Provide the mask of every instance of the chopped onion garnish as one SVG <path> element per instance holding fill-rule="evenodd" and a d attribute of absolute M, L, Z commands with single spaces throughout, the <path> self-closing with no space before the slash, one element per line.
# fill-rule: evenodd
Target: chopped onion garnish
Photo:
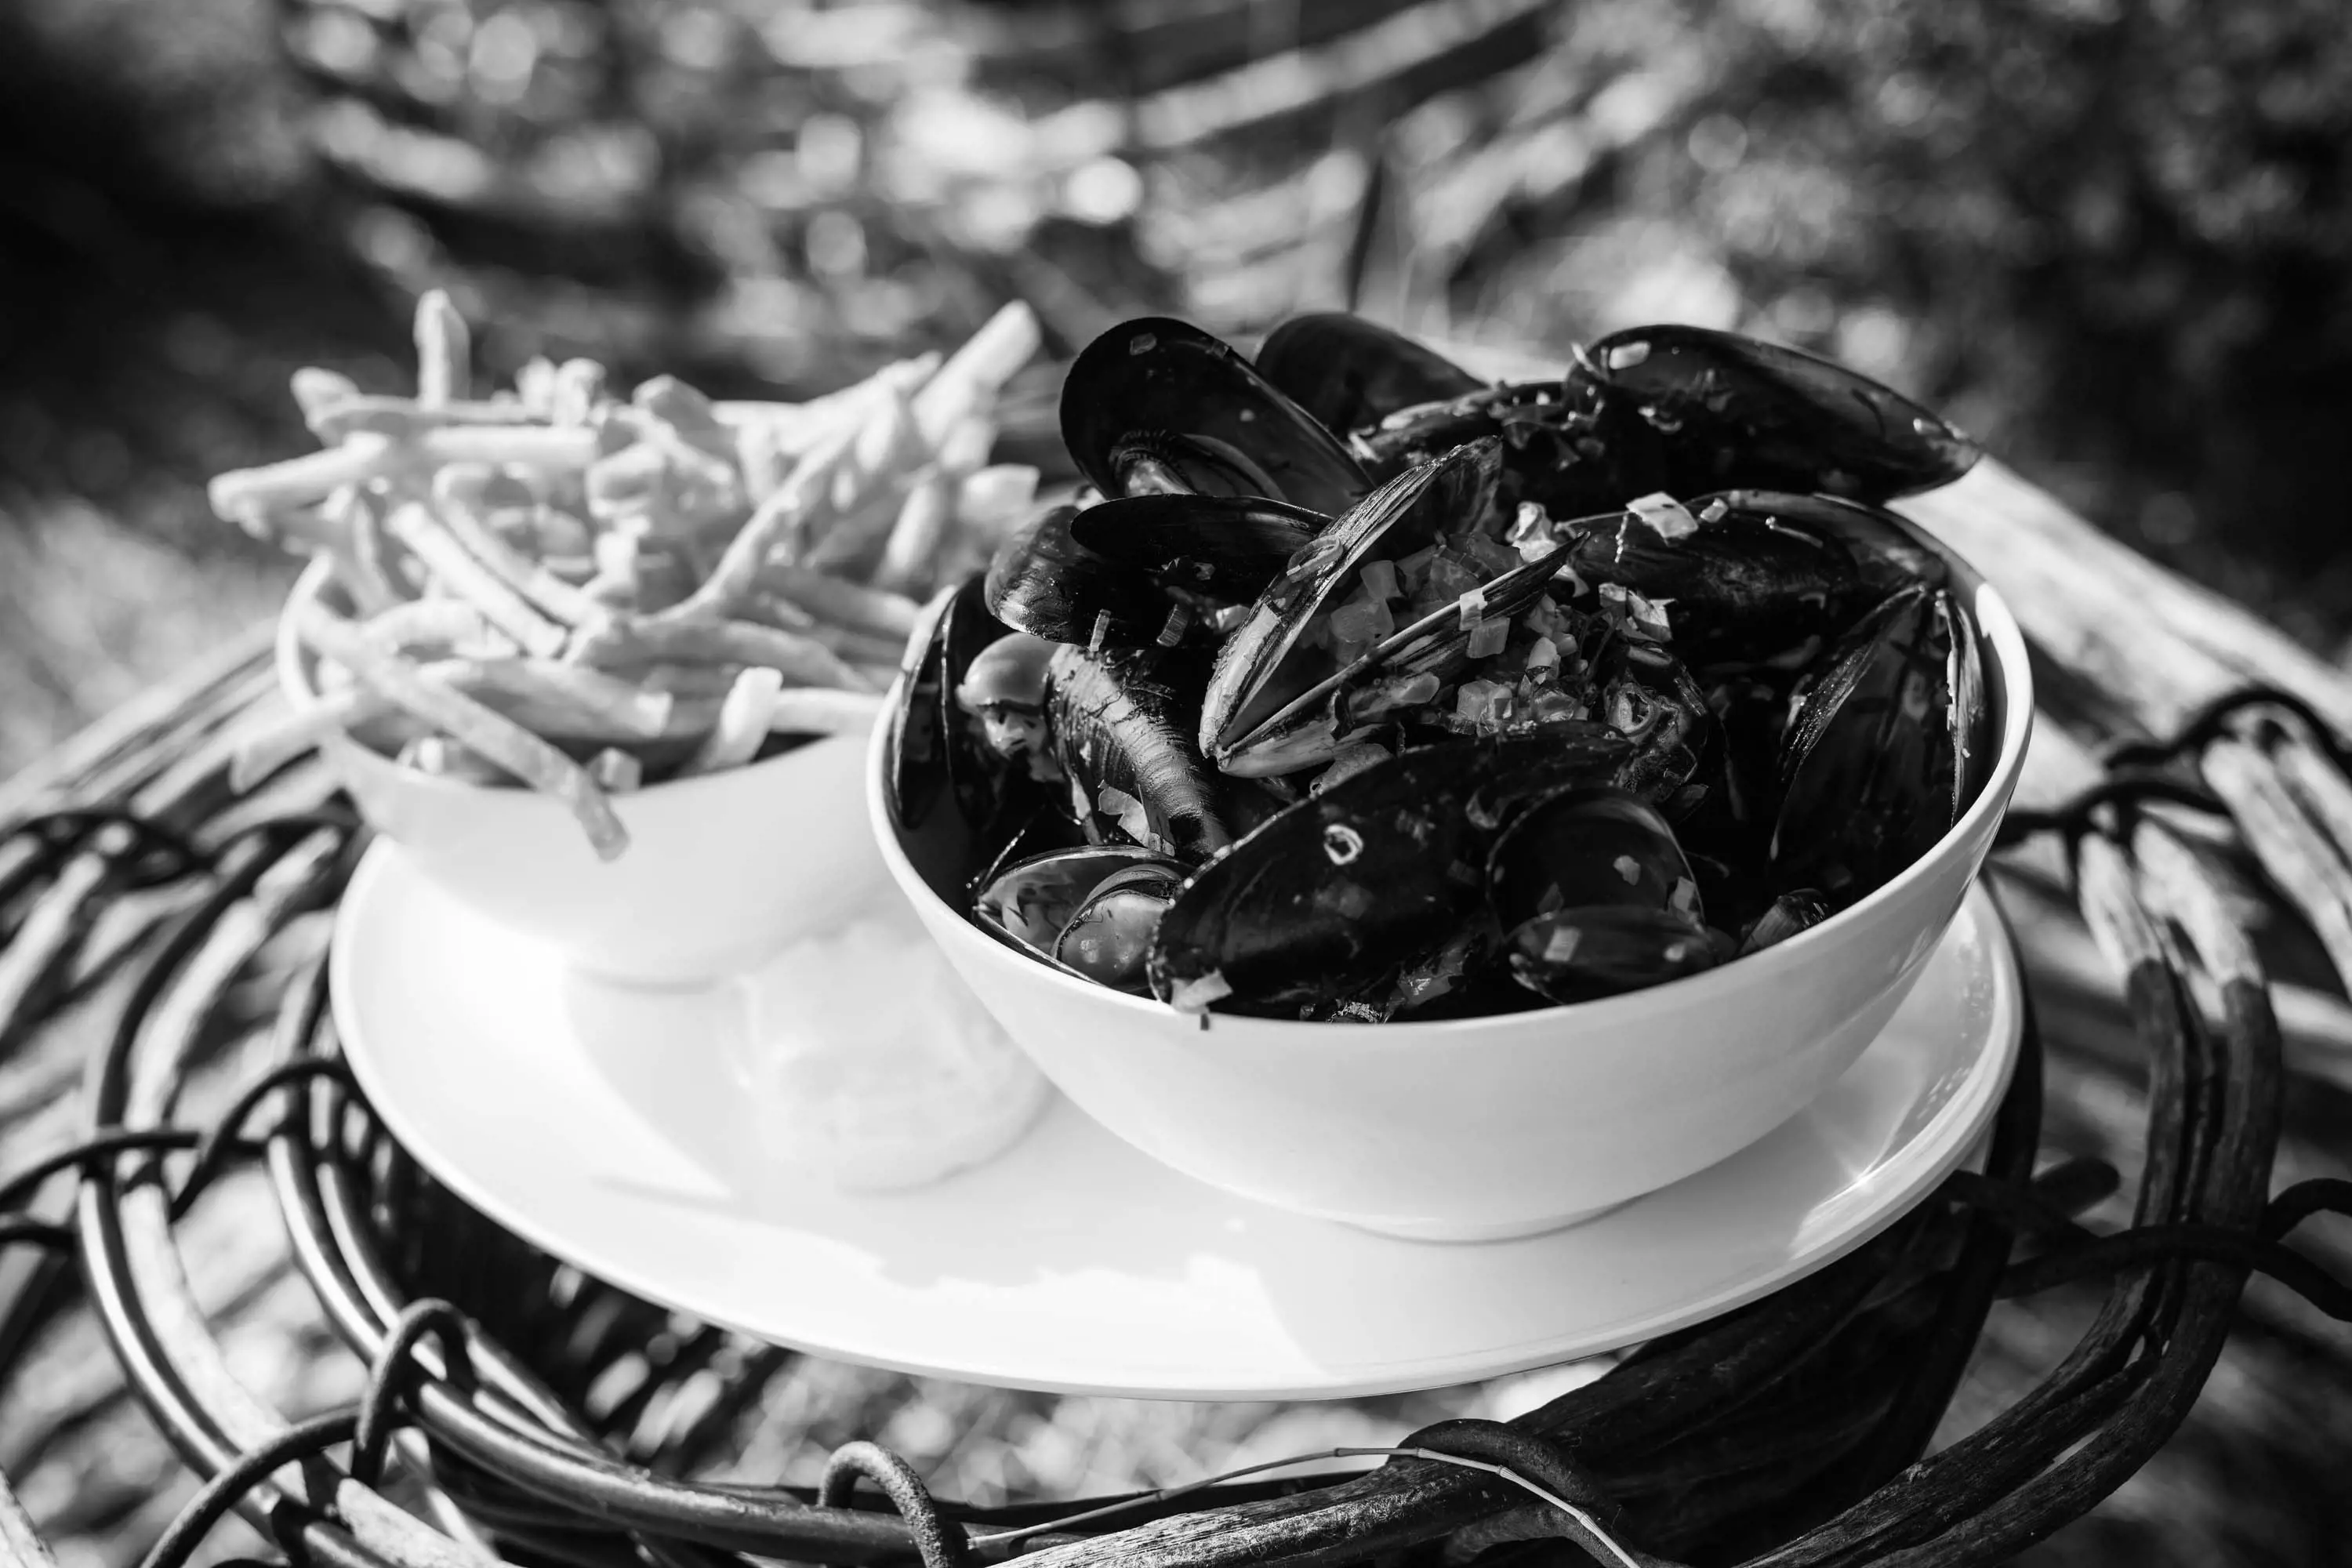
<path fill-rule="evenodd" d="M 1699 521 L 1675 498 L 1664 492 L 1655 492 L 1637 498 L 1627 503 L 1628 510 L 1652 529 L 1663 541 L 1671 542 L 1695 532 Z"/>

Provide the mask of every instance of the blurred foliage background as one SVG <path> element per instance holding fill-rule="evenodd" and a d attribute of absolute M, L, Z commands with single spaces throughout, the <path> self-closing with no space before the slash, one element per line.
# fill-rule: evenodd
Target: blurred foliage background
<path fill-rule="evenodd" d="M 284 377 L 315 361 L 388 388 L 404 380 L 404 316 L 418 289 L 446 283 L 485 331 L 482 370 L 503 376 L 531 352 L 592 354 L 630 375 L 673 368 L 713 389 L 816 391 L 922 342 L 957 338 L 1009 293 L 1031 299 L 1062 352 L 1136 310 L 1173 310 L 1244 337 L 1294 310 L 1348 302 L 1410 329 L 1550 353 L 1609 328 L 1671 318 L 1736 327 L 1829 352 L 1930 401 L 2107 527 L 2331 647 L 2352 631 L 2352 554 L 2337 550 L 2352 415 L 2352 36 L 2335 0 L 17 0 L 0 25 L 0 773 L 179 658 L 268 611 L 287 568 L 205 515 L 196 487 L 210 471 L 303 448 Z M 1050 457 L 1050 376 L 1040 373 L 1032 426 L 1008 437 Z"/>

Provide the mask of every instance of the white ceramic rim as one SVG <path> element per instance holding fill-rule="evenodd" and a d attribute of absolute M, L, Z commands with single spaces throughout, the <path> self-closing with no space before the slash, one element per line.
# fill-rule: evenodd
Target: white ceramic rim
<path fill-rule="evenodd" d="M 332 563 L 323 557 L 314 560 L 299 576 L 279 617 L 274 647 L 274 663 L 280 689 L 299 714 L 317 709 L 320 700 L 310 675 L 310 654 L 294 632 L 292 612 L 296 605 L 317 598 L 332 578 Z M 554 797 L 523 786 L 492 786 L 411 768 L 357 742 L 339 728 L 335 737 L 369 763 L 395 772 L 405 788 L 443 795 L 530 801 L 553 810 L 564 809 Z M 803 748 L 797 747 L 764 760 L 719 773 L 664 780 L 617 795 L 625 811 L 630 802 L 691 800 L 695 795 L 718 791 L 743 773 L 769 769 L 792 761 Z M 885 727 L 879 718 L 874 727 L 877 731 Z"/>
<path fill-rule="evenodd" d="M 1805 956 L 1845 929 L 1869 919 L 1928 874 L 1933 862 L 1952 852 L 1954 844 L 1987 827 L 1986 819 L 2004 811 L 2021 771 L 2032 731 L 2033 704 L 2028 649 L 2021 628 L 2000 594 L 1965 558 L 1910 520 L 1897 517 L 1906 531 L 1955 569 L 1955 590 L 1973 590 L 1972 609 L 1980 655 L 1990 649 L 1993 692 L 2002 706 L 2000 739 L 1992 768 L 1967 812 L 1936 845 L 1886 883 L 1847 909 L 1772 947 L 1700 973 L 1620 995 L 1519 1013 L 1450 1020 L 1391 1022 L 1381 1026 L 1385 1037 L 1468 1042 L 1481 1034 L 1570 1012 L 1597 1027 L 1632 1027 L 1660 1011 L 1703 1005 L 1715 994 L 1761 977 L 1750 965 L 1767 963 L 1796 973 Z M 916 870 L 906 853 L 886 796 L 891 721 L 910 672 L 903 666 L 869 741 L 866 774 L 869 824 L 893 877 L 910 900 L 946 904 Z M 1139 1019 L 1165 1017 L 1168 1004 L 1106 988 L 1036 963 L 992 940 L 1008 960 L 1024 963 L 1040 981 L 1077 997 L 1126 1011 Z M 1238 1025 L 1283 1030 L 1300 1041 L 1322 1036 L 1342 1044 L 1356 1037 L 1325 1023 L 1251 1017 L 1229 1020 Z M 1979 879 L 1973 869 L 1963 892 Z"/>
<path fill-rule="evenodd" d="M 1906 1215 L 1954 1167 L 1977 1165 L 2022 1053 L 2025 985 L 1998 905 L 1985 889 L 1971 887 L 1961 907 L 1976 904 L 1986 927 L 1986 959 L 1994 985 L 1996 1026 L 1969 1064 L 1962 1086 L 1896 1152 L 1872 1164 L 1871 1178 L 1900 1166 L 1900 1179 L 1842 1231 L 1738 1282 L 1573 1336 L 1528 1340 L 1475 1352 L 1352 1364 L 1318 1379 L 1284 1382 L 1173 1382 L 1161 1373 L 1108 1381 L 1035 1375 L 1016 1367 L 971 1357 L 951 1363 L 888 1354 L 817 1336 L 780 1339 L 740 1315 L 679 1294 L 672 1284 L 604 1253 L 584 1257 L 493 1184 L 478 1181 L 469 1162 L 448 1157 L 448 1148 L 378 1074 L 378 1056 L 356 1008 L 363 990 L 354 970 L 363 945 L 351 938 L 373 883 L 390 874 L 392 858 L 379 844 L 362 859 L 337 911 L 329 958 L 332 1013 L 344 1038 L 344 1055 L 373 1113 L 421 1165 L 472 1206 L 541 1249 L 641 1298 L 761 1341 L 844 1362 L 910 1374 L 1059 1394 L 1185 1401 L 1320 1401 L 1375 1397 L 1451 1387 L 1556 1365 L 1648 1341 L 1714 1320 L 1817 1273 L 1866 1245 Z M 1438 1271 L 1456 1253 L 1542 1245 L 1543 1237 L 1490 1242 L 1430 1243 L 1359 1232 L 1360 1242 L 1405 1250 Z M 1171 1170 L 1168 1175 L 1234 1206 L 1271 1208 Z M 1338 1223 L 1276 1208 L 1286 1219 L 1350 1230 Z M 1623 1205 L 1634 1212 L 1674 1184 Z"/>

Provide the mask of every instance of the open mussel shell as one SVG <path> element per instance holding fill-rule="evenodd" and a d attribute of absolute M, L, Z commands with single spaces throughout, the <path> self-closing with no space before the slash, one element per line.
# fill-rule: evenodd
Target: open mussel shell
<path fill-rule="evenodd" d="M 1192 618 L 1151 578 L 1134 566 L 1099 555 L 1072 536 L 1078 508 L 1065 505 L 1045 509 L 1028 526 L 1004 541 L 991 561 L 983 589 L 986 610 L 1005 626 L 1051 641 L 1113 647 L 1150 647 L 1173 632 L 1172 642 L 1190 633 Z"/>
<path fill-rule="evenodd" d="M 1103 559 L 1142 572 L 1165 590 L 1223 604 L 1246 605 L 1255 601 L 1295 555 L 1331 524 L 1329 517 L 1266 497 L 1150 493 L 1109 500 L 1079 512 L 1070 524 L 1071 538 Z"/>
<path fill-rule="evenodd" d="M 1670 826 L 1652 805 L 1636 795 L 1617 789 L 1569 788 L 1529 804 L 1496 842 L 1488 860 L 1488 898 L 1505 934 L 1509 969 L 1518 983 L 1557 1003 L 1576 1002 L 1657 984 L 1711 966 L 1715 960 L 1696 879 Z"/>
<path fill-rule="evenodd" d="M 1966 611 L 1948 591 L 1916 584 L 1889 596 L 1852 631 L 1795 717 L 1783 748 L 1783 799 L 1770 844 L 1772 861 L 1781 882 L 1818 889 L 1838 908 L 1864 896 L 1928 851 L 1958 819 L 1982 786 L 1990 763 L 1990 713 L 1974 627 Z"/>
<path fill-rule="evenodd" d="M 1330 761 L 1367 726 L 1412 716 L 1381 710 L 1370 693 L 1378 681 L 1420 676 L 1449 683 L 1469 668 L 1477 624 L 1465 625 L 1458 605 L 1449 605 L 1402 627 L 1344 668 L 1327 659 L 1333 671 L 1242 732 L 1218 755 L 1219 767 L 1231 773 L 1265 776 L 1293 773 Z M 1513 621 L 1531 608 L 1568 563 L 1566 550 L 1558 550 L 1514 568 L 1483 585 L 1484 620 Z"/>
<path fill-rule="evenodd" d="M 1121 971 L 1107 941 L 1130 934 L 1144 898 L 1153 900 L 1152 920 L 1183 879 L 1185 868 L 1139 846 L 1107 845 L 1049 851 L 1014 862 L 998 870 L 981 889 L 971 905 L 977 923 L 1034 957 L 1082 978 L 1097 979 Z M 1097 943 L 1091 951 L 1073 944 L 1065 955 L 1065 935 L 1081 916 L 1091 917 L 1087 935 Z M 1127 898 L 1098 910 L 1101 895 L 1123 891 Z M 1140 981 L 1141 961 L 1138 958 L 1132 981 Z"/>
<path fill-rule="evenodd" d="M 1945 559 L 1919 540 L 1903 521 L 1878 506 L 1832 496 L 1738 489 L 1692 501 L 1691 510 L 1703 515 L 1718 502 L 1734 514 L 1764 521 L 1785 531 L 1801 531 L 1843 545 L 1852 559 L 1866 608 L 1914 583 L 1939 588 L 1948 584 L 1951 570 Z"/>
<path fill-rule="evenodd" d="M 1326 649 L 1301 646 L 1300 637 L 1312 619 L 1376 550 L 1408 552 L 1483 516 L 1492 504 L 1500 462 L 1499 442 L 1489 440 L 1457 448 L 1434 462 L 1415 467 L 1369 495 L 1313 541 L 1259 596 L 1247 619 L 1221 645 L 1202 705 L 1201 748 L 1222 767 L 1229 765 L 1234 747 L 1271 718 L 1339 672 L 1339 661 Z"/>
<path fill-rule="evenodd" d="M 1064 967 L 1096 983 L 1137 994 L 1149 994 L 1148 962 L 1158 922 L 1181 885 L 1182 870 L 1167 863 L 1138 863 L 1106 877 L 1082 900 L 1055 942 L 1051 955 Z"/>
<path fill-rule="evenodd" d="M 960 904 L 968 879 L 992 857 L 994 847 L 1045 798 L 1042 785 L 1026 768 L 1010 765 L 984 745 L 981 724 L 959 702 L 959 690 L 974 661 L 1012 631 L 989 613 L 979 576 L 935 598 L 910 644 L 910 654 L 887 715 L 887 799 L 893 822 L 916 871 L 941 896 Z"/>
<path fill-rule="evenodd" d="M 1621 331 L 1589 346 L 1576 374 L 1601 386 L 1605 399 L 1632 405 L 1660 434 L 1669 473 L 1663 488 L 1679 495 L 1737 488 L 1827 493 L 1878 501 L 1934 488 L 1959 478 L 1980 456 L 1976 445 L 1954 427 L 1903 395 L 1837 363 L 1794 349 L 1728 332 L 1668 324 Z"/>
<path fill-rule="evenodd" d="M 1203 859 L 1233 842 L 1217 805 L 1219 781 L 1194 745 L 1200 683 L 1207 661 L 1197 656 L 1156 650 L 1102 652 L 1066 645 L 1056 651 L 1048 672 L 1048 718 L 1056 757 L 1083 808 L 1078 815 L 1108 819 L 1132 838 L 1190 863 Z"/>
<path fill-rule="evenodd" d="M 1263 474 L 1274 485 L 1273 497 L 1328 515 L 1339 515 L 1370 486 L 1359 465 L 1331 432 L 1270 383 L 1230 345 L 1197 327 L 1171 318 L 1141 318 L 1112 327 L 1081 352 L 1066 375 L 1060 408 L 1061 428 L 1069 455 L 1087 479 L 1109 497 L 1128 493 L 1120 468 L 1135 469 L 1138 437 L 1175 436 L 1226 458 L 1227 467 Z"/>
<path fill-rule="evenodd" d="M 1487 843 L 1514 802 L 1560 785 L 1610 784 L 1631 749 L 1620 741 L 1597 736 L 1572 745 L 1552 741 L 1461 742 L 1405 750 L 1278 814 L 1192 876 L 1160 918 L 1150 963 L 1153 994 L 1188 1011 L 1228 1001 L 1244 1008 L 1319 1006 L 1375 993 L 1459 937 L 1466 921 L 1483 921 Z"/>
<path fill-rule="evenodd" d="M 1572 522 L 1567 528 L 1573 570 L 1586 582 L 1617 584 L 1651 600 L 1666 600 L 1675 649 L 1689 662 L 1760 661 L 1843 628 L 1862 584 L 1852 552 L 1839 540 L 1770 510 L 1732 504 L 1726 497 L 1690 506 L 1657 504 Z"/>
<path fill-rule="evenodd" d="M 1456 398 L 1483 389 L 1487 384 L 1414 340 L 1359 316 L 1343 312 L 1316 312 L 1292 318 L 1277 325 L 1265 338 L 1255 361 L 1260 373 L 1331 431 L 1345 433 L 1368 428 L 1400 410 Z"/>

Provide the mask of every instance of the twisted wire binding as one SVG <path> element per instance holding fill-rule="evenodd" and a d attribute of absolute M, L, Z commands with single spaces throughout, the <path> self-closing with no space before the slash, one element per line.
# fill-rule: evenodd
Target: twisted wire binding
<path fill-rule="evenodd" d="M 2315 743 L 2339 769 L 2352 773 L 2352 753 L 2309 702 L 2281 688 L 2254 684 L 2230 690 L 2196 708 L 2169 738 L 2117 742 L 2106 748 L 2102 758 L 2108 775 L 2049 810 L 2012 809 L 2006 814 L 1996 841 L 2011 847 L 2037 834 L 2056 831 L 2071 842 L 2095 828 L 2095 813 L 2106 805 L 2127 811 L 2149 801 L 2163 802 L 2227 818 L 2227 805 L 2203 786 L 2165 771 L 2227 735 L 2229 721 L 2248 710 L 2267 708 L 2283 710 L 2303 722 Z"/>

